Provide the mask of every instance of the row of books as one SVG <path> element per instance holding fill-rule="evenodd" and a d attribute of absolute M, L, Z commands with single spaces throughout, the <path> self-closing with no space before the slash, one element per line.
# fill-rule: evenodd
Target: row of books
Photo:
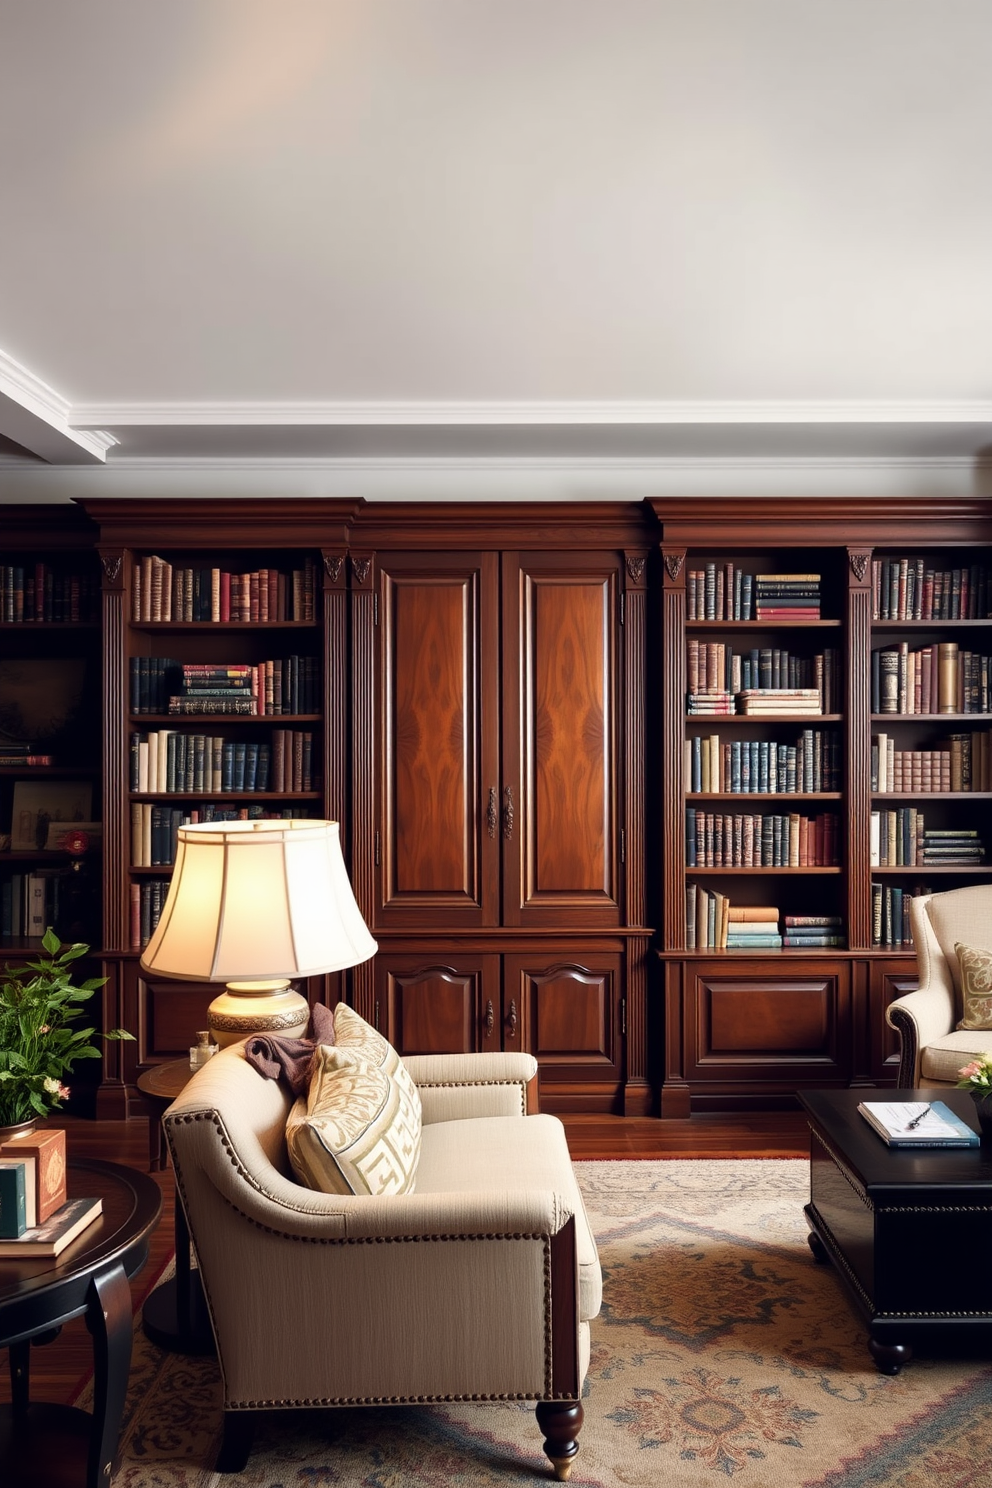
<path fill-rule="evenodd" d="M 872 810 L 870 821 L 870 866 L 976 865 L 984 860 L 984 846 L 976 828 L 926 828 L 923 811 L 915 807 L 903 807 L 890 810 Z"/>
<path fill-rule="evenodd" d="M 170 879 L 147 879 L 131 883 L 129 905 L 130 909 L 129 924 L 130 948 L 142 949 L 147 945 L 159 922 L 170 884 Z"/>
<path fill-rule="evenodd" d="M 781 915 L 778 906 L 734 905 L 726 894 L 692 883 L 686 886 L 686 945 L 688 949 L 736 949 L 740 950 L 793 949 L 814 949 L 845 946 L 842 916 L 829 914 Z"/>
<path fill-rule="evenodd" d="M 883 793 L 916 793 L 992 791 L 992 731 L 982 730 L 969 733 L 956 733 L 947 737 L 937 749 L 896 750 L 894 737 L 883 732 L 871 738 L 871 790 Z"/>
<path fill-rule="evenodd" d="M 131 867 L 170 866 L 175 862 L 178 827 L 197 822 L 266 819 L 284 819 L 307 818 L 311 813 L 305 808 L 284 808 L 280 810 L 265 810 L 259 805 L 237 808 L 227 808 L 211 805 L 190 809 L 173 808 L 132 801 L 131 812 Z"/>
<path fill-rule="evenodd" d="M 821 695 L 822 712 L 836 711 L 840 701 L 840 666 L 838 648 L 829 648 L 812 656 L 799 656 L 782 647 L 756 647 L 738 653 L 727 643 L 704 641 L 691 636 L 687 643 L 687 689 L 690 694 L 721 692 L 736 694 L 753 691 L 808 689 L 815 688 Z"/>
<path fill-rule="evenodd" d="M 63 870 L 56 868 L 46 868 L 28 872 L 11 874 L 0 881 L 0 935 L 7 937 L 42 937 L 48 925 L 55 925 L 61 918 L 57 901 Z"/>
<path fill-rule="evenodd" d="M 55 1258 L 103 1212 L 100 1198 L 66 1199 L 66 1135 L 63 1128 L 47 1128 L 13 1135 L 0 1142 L 0 1259 Z"/>
<path fill-rule="evenodd" d="M 840 842 L 837 813 L 827 812 L 810 817 L 798 813 L 780 814 L 708 812 L 688 806 L 686 813 L 686 866 L 693 867 L 820 867 L 839 865 Z"/>
<path fill-rule="evenodd" d="M 687 572 L 686 587 L 687 620 L 691 621 L 704 620 L 748 621 L 754 619 L 802 618 L 820 619 L 820 574 L 753 574 L 743 571 L 732 562 L 719 564 L 714 561 Z"/>
<path fill-rule="evenodd" d="M 189 680 L 194 676 L 192 666 L 164 657 L 131 657 L 130 662 L 130 711 L 133 715 L 268 716 L 309 714 L 320 712 L 320 667 L 317 657 L 292 655 L 249 665 L 250 682 L 247 688 L 239 684 L 231 691 L 222 691 L 221 674 L 230 674 L 241 664 L 206 664 L 217 679 L 216 687 L 208 687 L 205 673 L 199 685 L 191 688 Z"/>
<path fill-rule="evenodd" d="M 933 569 L 923 558 L 904 557 L 872 560 L 873 618 L 877 620 L 943 620 L 989 618 L 992 614 L 992 590 L 989 583 L 989 568 L 982 563 L 948 569 Z"/>
<path fill-rule="evenodd" d="M 156 555 L 146 555 L 135 565 L 132 580 L 131 610 L 133 623 L 186 622 L 240 623 L 268 623 L 278 621 L 312 622 L 315 618 L 316 564 L 309 559 L 300 567 L 283 571 L 270 566 L 242 573 L 217 567 L 198 568 L 174 565 Z"/>
<path fill-rule="evenodd" d="M 309 730 L 272 729 L 271 742 L 239 739 L 164 730 L 143 735 L 132 732 L 130 756 L 130 790 L 141 794 L 182 793 L 300 792 L 313 790 L 313 733 Z"/>
<path fill-rule="evenodd" d="M 873 883 L 871 889 L 872 947 L 896 949 L 913 949 L 914 944 L 910 926 L 910 905 L 913 895 L 931 892 L 928 888 L 918 887 L 911 890 L 893 885 Z"/>
<path fill-rule="evenodd" d="M 990 690 L 990 656 L 961 649 L 958 642 L 942 642 L 910 651 L 907 641 L 895 646 L 873 650 L 871 660 L 871 707 L 874 714 L 933 715 L 943 713 L 987 713 L 992 711 L 992 694 Z"/>
<path fill-rule="evenodd" d="M 32 564 L 0 564 L 0 619 L 5 623 L 88 623 L 98 621 L 100 613 L 100 586 L 95 574 L 58 571 L 43 561 Z"/>
<path fill-rule="evenodd" d="M 719 735 L 695 736 L 685 741 L 685 777 L 690 793 L 723 792 L 748 794 L 833 791 L 841 789 L 842 771 L 841 739 L 837 730 L 815 730 L 803 729 L 795 745 L 760 740 L 723 742 Z"/>

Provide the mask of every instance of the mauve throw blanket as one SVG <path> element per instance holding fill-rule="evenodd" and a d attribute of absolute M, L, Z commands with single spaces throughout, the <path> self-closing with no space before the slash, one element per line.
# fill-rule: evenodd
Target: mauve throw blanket
<path fill-rule="evenodd" d="M 310 1072 L 316 1048 L 322 1044 L 333 1044 L 335 1040 L 333 1011 L 322 1003 L 312 1006 L 307 1035 L 301 1039 L 259 1034 L 249 1038 L 245 1046 L 245 1059 L 264 1077 L 270 1079 L 284 1078 L 295 1097 L 305 1094 L 308 1088 Z"/>

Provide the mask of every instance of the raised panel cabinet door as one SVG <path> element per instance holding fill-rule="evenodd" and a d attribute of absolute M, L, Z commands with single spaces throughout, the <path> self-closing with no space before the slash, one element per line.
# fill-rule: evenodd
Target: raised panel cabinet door
<path fill-rule="evenodd" d="M 791 959 L 775 966 L 744 959 L 711 967 L 696 961 L 686 967 L 686 1029 L 688 1040 L 685 1074 L 697 1092 L 730 1087 L 763 1087 L 768 1094 L 783 1084 L 791 1089 L 819 1084 L 826 1086 L 847 1082 L 850 1072 L 850 976 L 847 962 Z"/>
<path fill-rule="evenodd" d="M 379 954 L 375 961 L 376 1025 L 403 1055 L 499 1051 L 501 1044 L 500 981 L 499 956 L 460 952 L 450 957 L 419 948 L 406 953 L 393 951 Z"/>
<path fill-rule="evenodd" d="M 615 927 L 621 920 L 617 854 L 619 721 L 617 704 L 618 650 L 618 561 L 612 554 L 504 554 L 503 595 L 503 773 L 502 820 L 504 867 L 503 921 L 507 925 Z"/>
<path fill-rule="evenodd" d="M 623 1055 L 622 957 L 619 952 L 576 953 L 563 947 L 552 951 L 544 949 L 528 953 L 509 953 L 504 956 L 503 983 L 504 1048 L 518 1047 L 537 1056 L 540 1072 L 541 1109 L 547 1110 L 622 1110 Z"/>
<path fill-rule="evenodd" d="M 380 748 L 377 928 L 478 927 L 499 922 L 498 635 L 497 555 L 455 553 L 448 555 L 385 555 L 381 565 L 381 616 L 379 626 Z"/>

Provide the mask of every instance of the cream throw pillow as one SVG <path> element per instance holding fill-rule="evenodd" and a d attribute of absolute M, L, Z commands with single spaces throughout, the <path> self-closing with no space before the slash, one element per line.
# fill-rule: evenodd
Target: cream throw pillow
<path fill-rule="evenodd" d="M 992 1030 L 992 950 L 972 947 L 956 942 L 955 949 L 960 965 L 963 1011 L 963 1016 L 956 1026 L 960 1030 Z"/>
<path fill-rule="evenodd" d="M 309 1187 L 329 1193 L 380 1195 L 413 1192 L 420 1152 L 421 1108 L 419 1092 L 394 1048 L 348 1007 L 340 1004 L 335 1014 L 335 1044 L 318 1046 L 307 1101 L 299 1100 L 291 1111 L 286 1134 L 290 1161 L 298 1179 Z"/>

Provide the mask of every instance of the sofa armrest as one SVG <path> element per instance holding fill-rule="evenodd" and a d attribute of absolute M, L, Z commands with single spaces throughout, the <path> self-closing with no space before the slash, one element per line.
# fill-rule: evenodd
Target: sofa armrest
<path fill-rule="evenodd" d="M 497 1053 L 488 1054 L 461 1054 L 405 1056 L 404 1063 L 420 1092 L 425 1123 L 495 1116 L 520 1116 L 537 1111 L 537 1061 L 531 1054 Z"/>

